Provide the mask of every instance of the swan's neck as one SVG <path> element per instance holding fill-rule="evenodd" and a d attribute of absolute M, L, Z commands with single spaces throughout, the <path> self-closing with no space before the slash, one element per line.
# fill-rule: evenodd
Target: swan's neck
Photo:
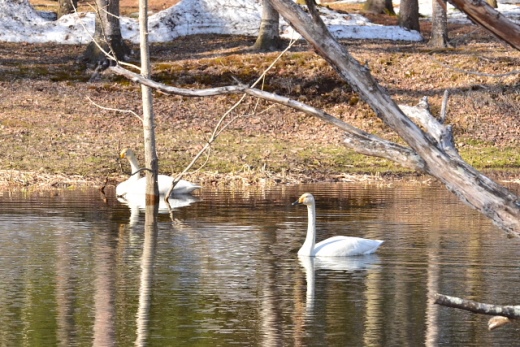
<path fill-rule="evenodd" d="M 308 226 L 307 233 L 305 241 L 303 245 L 298 252 L 298 255 L 312 256 L 312 253 L 314 249 L 315 244 L 316 230 L 316 224 L 315 205 L 313 204 L 307 206 L 308 212 Z"/>
<path fill-rule="evenodd" d="M 132 173 L 131 179 L 136 180 L 137 180 L 141 177 L 140 173 L 135 173 L 140 170 L 140 168 L 137 160 L 135 156 L 133 155 L 128 155 L 127 157 L 131 167 L 131 175 Z"/>

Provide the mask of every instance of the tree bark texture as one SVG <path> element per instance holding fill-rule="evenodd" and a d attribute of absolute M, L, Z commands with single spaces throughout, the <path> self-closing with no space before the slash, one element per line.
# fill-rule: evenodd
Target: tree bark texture
<path fill-rule="evenodd" d="M 97 10 L 95 22 L 95 31 L 93 41 L 89 43 L 82 59 L 89 64 L 96 66 L 108 67 L 113 59 L 122 61 L 126 60 L 130 53 L 130 49 L 123 40 L 120 27 L 119 14 L 120 16 L 119 4 L 119 0 L 96 0 L 96 8 Z"/>
<path fill-rule="evenodd" d="M 75 12 L 77 8 L 77 0 L 59 0 L 58 15 L 57 13 L 58 18 L 62 17 L 63 15 L 70 14 Z"/>
<path fill-rule="evenodd" d="M 520 202 L 517 196 L 480 173 L 462 160 L 459 156 L 443 148 L 442 143 L 434 140 L 432 136 L 426 133 L 407 117 L 371 75 L 369 69 L 363 66 L 350 55 L 344 46 L 338 43 L 328 30 L 319 16 L 315 7 L 308 3 L 310 16 L 306 13 L 296 4 L 289 0 L 270 0 L 275 8 L 313 47 L 318 54 L 323 57 L 352 88 L 369 104 L 379 117 L 403 139 L 425 162 L 425 172 L 437 178 L 463 201 L 479 211 L 495 222 L 498 226 L 511 235 L 520 236 Z"/>
<path fill-rule="evenodd" d="M 146 171 L 146 205 L 151 205 L 158 204 L 159 200 L 159 194 L 157 178 L 158 178 L 158 160 L 156 152 L 155 137 L 155 124 L 153 108 L 153 101 L 152 88 L 141 84 L 143 115 L 143 124 L 144 146 L 146 167 L 150 169 Z M 151 66 L 149 53 L 148 32 L 148 7 L 147 0 L 139 0 L 139 15 L 140 37 L 141 74 L 145 78 L 150 78 L 151 74 Z"/>
<path fill-rule="evenodd" d="M 395 15 L 395 10 L 394 12 L 393 7 L 392 0 L 367 0 L 364 4 L 363 9 L 368 12 L 376 14 L 380 14 Z"/>
<path fill-rule="evenodd" d="M 419 17 L 419 7 L 418 0 L 401 0 L 400 4 L 399 17 L 399 26 L 411 30 L 415 30 L 420 32 Z"/>
<path fill-rule="evenodd" d="M 263 52 L 276 51 L 282 47 L 283 43 L 279 35 L 279 16 L 278 12 L 274 9 L 268 0 L 262 0 L 262 18 L 258 36 L 253 48 L 254 50 Z"/>
<path fill-rule="evenodd" d="M 444 48 L 448 47 L 447 13 L 446 10 L 446 0 L 432 0 L 432 24 L 431 37 L 429 41 L 429 46 L 436 48 Z"/>

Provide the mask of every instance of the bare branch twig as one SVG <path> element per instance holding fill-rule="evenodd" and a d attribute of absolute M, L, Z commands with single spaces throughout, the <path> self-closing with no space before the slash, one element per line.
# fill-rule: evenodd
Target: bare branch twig
<path fill-rule="evenodd" d="M 139 119 L 142 123 L 143 119 L 138 114 L 131 110 L 127 110 L 121 109 L 111 108 L 100 105 L 95 102 L 88 96 L 87 95 L 87 99 L 95 106 L 101 109 L 105 110 L 118 112 L 125 113 L 129 113 L 133 115 Z"/>

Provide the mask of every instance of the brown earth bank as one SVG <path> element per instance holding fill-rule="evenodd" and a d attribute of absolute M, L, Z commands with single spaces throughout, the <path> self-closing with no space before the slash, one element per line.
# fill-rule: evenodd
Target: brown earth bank
<path fill-rule="evenodd" d="M 140 120 L 141 98 L 139 86 L 106 72 L 96 78 L 78 60 L 86 47 L 81 45 L 29 44 L 0 43 L 0 187 L 64 187 L 113 185 L 127 178 L 130 170 L 127 163 L 118 160 L 120 149 L 132 147 L 143 163 L 143 133 Z M 520 165 L 519 140 L 520 131 L 518 70 L 520 54 L 474 25 L 450 25 L 450 36 L 453 47 L 448 49 L 431 49 L 426 42 L 342 41 L 353 56 L 369 67 L 374 75 L 398 103 L 414 105 L 424 96 L 428 97 L 434 114 L 438 114 L 444 90 L 450 89 L 448 122 L 453 125 L 458 148 L 468 162 L 498 179 L 517 180 Z M 204 156 L 186 178 L 207 185 L 246 185 L 292 183 L 315 181 L 343 181 L 403 179 L 424 182 L 428 179 L 395 166 L 385 160 L 360 156 L 342 146 L 342 132 L 327 123 L 284 107 L 247 97 L 228 117 L 224 123 L 231 121 L 213 146 L 208 156 Z M 204 88 L 235 84 L 235 78 L 245 83 L 254 82 L 281 52 L 257 53 L 250 51 L 256 38 L 240 36 L 201 35 L 176 39 L 172 42 L 151 45 L 154 79 L 169 85 L 188 88 Z M 352 91 L 321 58 L 312 52 L 306 43 L 300 41 L 267 72 L 263 85 L 266 90 L 300 100 L 320 108 L 355 126 L 393 141 L 400 141 Z M 158 152 L 161 173 L 178 174 L 205 144 L 221 118 L 241 97 L 236 95 L 205 98 L 191 98 L 155 93 L 154 98 Z M 372 21 L 395 25 L 396 18 L 388 16 L 371 16 Z M 423 20 L 421 30 L 425 37 L 429 37 L 429 23 Z M 360 8 L 351 5 L 341 10 L 360 13 Z"/>

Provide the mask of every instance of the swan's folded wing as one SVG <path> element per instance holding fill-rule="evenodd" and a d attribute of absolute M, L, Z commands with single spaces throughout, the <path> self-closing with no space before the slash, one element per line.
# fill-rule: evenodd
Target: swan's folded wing
<path fill-rule="evenodd" d="M 362 255 L 374 253 L 383 242 L 380 240 L 374 240 L 355 237 L 341 236 L 335 236 L 322 241 L 316 244 L 314 250 L 313 255 L 318 257 L 323 256 L 336 256 L 340 257 Z"/>

